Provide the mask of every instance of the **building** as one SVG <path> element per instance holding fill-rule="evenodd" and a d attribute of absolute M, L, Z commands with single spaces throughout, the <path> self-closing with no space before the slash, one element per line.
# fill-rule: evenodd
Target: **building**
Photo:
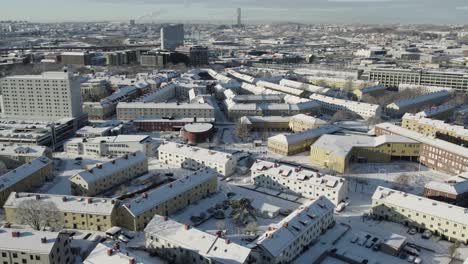
<path fill-rule="evenodd" d="M 192 118 L 180 118 L 176 119 L 170 118 L 165 118 L 143 119 L 133 120 L 133 124 L 138 130 L 143 131 L 151 132 L 156 131 L 178 131 L 186 125 L 189 124 L 201 122 L 199 123 L 209 123 L 211 124 L 215 122 L 215 118 L 198 118 L 194 117 Z"/>
<path fill-rule="evenodd" d="M 180 47 L 176 49 L 177 52 L 183 54 L 188 57 L 189 64 L 193 66 L 209 65 L 209 52 L 208 47 L 196 45 L 191 45 L 193 46 L 186 46 Z"/>
<path fill-rule="evenodd" d="M 294 132 L 300 132 L 311 129 L 318 128 L 327 124 L 327 122 L 319 118 L 314 117 L 302 114 L 298 114 L 298 115 L 293 116 L 290 118 L 289 125 L 289 129 L 293 131 Z"/>
<path fill-rule="evenodd" d="M 418 110 L 423 107 L 428 105 L 439 104 L 445 102 L 450 96 L 450 92 L 443 90 L 444 91 L 439 91 L 421 95 L 413 98 L 400 100 L 391 104 L 387 105 L 385 110 L 388 114 L 400 116 L 407 112 Z"/>
<path fill-rule="evenodd" d="M 2 228 L 0 231 L 0 263 L 11 264 L 27 263 L 30 264 L 71 264 L 76 263 L 70 247 L 70 239 L 68 234 L 62 233 L 39 231 L 24 229 L 8 229 Z"/>
<path fill-rule="evenodd" d="M 317 172 L 308 169 L 290 165 L 261 160 L 257 160 L 251 167 L 251 174 L 252 182 L 256 185 L 263 187 L 282 191 L 286 193 L 291 193 L 312 199 L 316 199 L 320 196 L 324 196 L 334 204 L 337 205 L 341 202 L 347 200 L 348 190 L 347 182 L 345 179 L 329 175 L 323 175 Z"/>
<path fill-rule="evenodd" d="M 21 213 L 21 202 L 36 200 L 47 203 L 52 203 L 55 207 L 60 216 L 57 220 L 59 220 L 57 224 L 63 228 L 99 231 L 105 231 L 116 225 L 116 208 L 119 203 L 118 200 L 103 198 L 84 197 L 78 196 L 45 194 L 12 192 L 4 205 L 6 220 L 10 223 L 18 223 L 16 214 Z"/>
<path fill-rule="evenodd" d="M 320 137 L 325 134 L 330 134 L 342 130 L 336 126 L 328 125 L 324 126 L 307 130 L 301 132 L 295 133 L 289 135 L 281 134 L 268 138 L 268 150 L 282 155 L 293 155 L 310 150 L 310 146 Z"/>
<path fill-rule="evenodd" d="M 184 45 L 184 25 L 182 24 L 172 24 L 168 25 L 164 25 L 161 29 L 160 33 L 161 43 L 161 48 L 164 50 L 174 50 L 178 47 Z"/>
<path fill-rule="evenodd" d="M 445 105 L 436 106 L 428 108 L 422 111 L 415 114 L 415 116 L 420 117 L 442 120 L 446 119 L 452 116 L 454 111 L 456 107 L 452 105 L 447 104 L 443 104 Z"/>
<path fill-rule="evenodd" d="M 249 131 L 253 130 L 254 131 L 280 131 L 289 130 L 290 118 L 289 116 L 244 116 L 239 119 L 240 125 L 244 128 Z"/>
<path fill-rule="evenodd" d="M 386 163 L 395 160 L 412 160 L 416 161 L 420 155 L 421 144 L 418 141 L 401 136 L 395 135 L 384 135 L 377 137 L 372 137 L 357 135 L 322 135 L 310 148 L 310 155 L 312 163 L 340 173 L 345 173 L 351 163 Z"/>
<path fill-rule="evenodd" d="M 0 161 L 4 164 L 6 168 L 10 169 L 11 168 L 15 168 L 26 163 L 32 162 L 33 160 L 38 158 L 44 156 L 51 158 L 52 157 L 52 153 L 50 149 L 46 147 L 42 146 L 32 146 L 12 144 L 0 144 Z"/>
<path fill-rule="evenodd" d="M 323 87 L 309 84 L 295 81 L 286 79 L 282 79 L 279 84 L 282 86 L 291 87 L 297 89 L 303 90 L 311 93 L 326 94 L 330 93 L 330 89 L 328 88 Z"/>
<path fill-rule="evenodd" d="M 354 90 L 353 93 L 357 98 L 359 100 L 361 100 L 364 95 L 377 96 L 381 95 L 386 91 L 386 87 L 383 85 L 375 85 L 377 86 L 372 86 Z"/>
<path fill-rule="evenodd" d="M 45 72 L 40 75 L 25 75 L 11 76 L 1 79 L 1 89 L 2 95 L 1 99 L 2 113 L 3 117 L 14 119 L 37 120 L 45 120 L 54 121 L 65 118 L 77 118 L 83 116 L 80 87 L 78 78 L 67 72 Z"/>
<path fill-rule="evenodd" d="M 53 162 L 46 157 L 39 157 L 8 172 L 0 177 L 0 206 L 4 204 L 4 203 L 12 192 L 17 192 L 28 191 L 43 184 L 47 179 L 51 179 L 53 176 Z"/>
<path fill-rule="evenodd" d="M 378 105 L 353 101 L 345 100 L 318 94 L 311 94 L 310 99 L 320 104 L 322 111 L 333 113 L 339 111 L 343 111 L 352 113 L 357 115 L 363 118 L 380 117 L 382 111 L 382 107 Z"/>
<path fill-rule="evenodd" d="M 81 84 L 81 94 L 85 101 L 93 99 L 94 100 L 99 100 L 109 95 L 109 84 L 106 80 L 102 79 L 91 79 Z"/>
<path fill-rule="evenodd" d="M 376 135 L 399 135 L 420 142 L 421 146 L 419 162 L 424 165 L 432 169 L 445 172 L 453 175 L 457 175 L 462 173 L 468 171 L 468 154 L 465 148 L 449 142 L 424 136 L 423 134 L 404 128 L 395 125 L 390 123 L 383 123 L 375 126 L 374 131 Z"/>
<path fill-rule="evenodd" d="M 167 51 L 161 50 L 157 51 L 152 51 L 144 53 L 140 55 L 140 62 L 141 66 L 150 67 L 155 67 L 164 68 L 167 63 L 171 62 L 171 57 L 173 57 L 172 53 Z"/>
<path fill-rule="evenodd" d="M 439 235 L 451 241 L 459 241 L 463 243 L 468 243 L 468 211 L 464 208 L 407 193 L 402 192 L 379 186 L 372 196 L 372 214 L 386 220 L 400 223 L 406 226 L 415 227 L 419 229 L 432 231 L 435 235 Z"/>
<path fill-rule="evenodd" d="M 148 162 L 144 153 L 140 152 L 135 152 L 102 164 L 99 164 L 92 168 L 81 172 L 75 175 L 70 178 L 71 189 L 73 194 L 78 195 L 93 196 L 125 182 L 148 172 Z"/>
<path fill-rule="evenodd" d="M 117 118 L 120 120 L 127 120 L 125 121 L 143 119 L 166 118 L 191 118 L 195 117 L 200 118 L 215 118 L 214 110 L 213 106 L 207 103 L 153 103 L 133 102 L 131 103 L 119 103 L 117 106 Z"/>
<path fill-rule="evenodd" d="M 139 231 L 144 229 L 156 213 L 156 215 L 168 216 L 186 207 L 195 202 L 208 196 L 217 191 L 217 179 L 219 174 L 213 170 L 205 168 L 197 171 L 191 175 L 184 177 L 142 194 L 142 196 L 125 202 L 119 210 L 119 225 L 130 230 Z"/>
<path fill-rule="evenodd" d="M 223 152 L 180 144 L 172 142 L 164 142 L 158 149 L 159 154 L 158 155 L 160 162 L 170 165 L 193 170 L 198 170 L 207 167 L 213 169 L 222 175 L 227 176 L 233 174 L 236 168 L 237 161 L 231 154 Z"/>
<path fill-rule="evenodd" d="M 94 56 L 94 54 L 87 52 L 63 52 L 61 55 L 61 62 L 66 65 L 81 65 L 79 66 L 91 65 L 91 61 Z"/>
<path fill-rule="evenodd" d="M 181 137 L 183 137 L 190 144 L 194 144 L 201 143 L 209 141 L 214 132 L 214 128 L 213 124 L 207 123 L 191 123 L 193 124 L 188 124 L 183 127 L 180 132 Z"/>
<path fill-rule="evenodd" d="M 295 211 L 275 225 L 271 225 L 266 233 L 258 238 L 256 244 L 260 253 L 260 258 L 259 263 L 271 263 L 273 264 L 290 263 L 307 248 L 310 243 L 317 239 L 329 229 L 335 223 L 333 214 L 335 206 L 325 197 L 321 196 L 314 200 L 307 203 Z"/>
<path fill-rule="evenodd" d="M 114 247 L 110 247 L 101 243 L 98 243 L 88 256 L 84 259 L 83 264 L 142 264 L 150 264 L 150 262 L 142 261 L 139 260 L 138 257 L 132 255 L 127 252 L 123 251 L 119 248 L 116 248 L 116 244 L 114 244 Z"/>
<path fill-rule="evenodd" d="M 463 207 L 468 207 L 468 179 L 462 176 L 455 176 L 442 183 L 440 182 L 432 181 L 427 183 L 424 188 L 424 196 L 428 198 L 452 204 Z"/>
<path fill-rule="evenodd" d="M 422 134 L 428 137 L 438 138 L 444 140 L 454 143 L 454 144 L 468 146 L 468 129 L 466 129 L 462 126 L 448 124 L 443 121 L 426 118 L 416 114 L 407 113 L 403 116 L 402 123 L 402 127 Z"/>
<path fill-rule="evenodd" d="M 379 68 L 370 68 L 361 75 L 361 79 L 371 81 L 376 81 L 383 85 L 397 87 L 401 84 L 408 84 L 428 86 L 435 86 L 452 88 L 460 92 L 467 92 L 468 88 L 468 76 L 466 73 L 458 72 L 447 72 L 420 70 L 394 69 Z"/>
<path fill-rule="evenodd" d="M 186 263 L 203 264 L 207 263 L 218 264 L 244 264 L 251 263 L 251 249 L 232 242 L 231 241 L 209 233 L 204 232 L 188 225 L 180 223 L 162 216 L 155 215 L 145 229 L 145 243 L 147 250 L 166 260 L 170 263 Z"/>
<path fill-rule="evenodd" d="M 87 138 L 73 138 L 64 143 L 64 150 L 67 154 L 90 156 L 114 156 L 114 157 L 126 155 L 139 151 L 146 155 L 148 157 L 154 157 L 157 152 L 158 142 L 155 142 L 150 136 L 142 135 L 118 135 L 118 136 Z"/>

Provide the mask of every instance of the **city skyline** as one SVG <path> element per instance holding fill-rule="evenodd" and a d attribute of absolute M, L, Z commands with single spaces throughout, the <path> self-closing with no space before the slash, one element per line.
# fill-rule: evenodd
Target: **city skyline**
<path fill-rule="evenodd" d="M 408 1 L 396 0 L 293 0 L 294 5 L 284 6 L 284 1 L 276 0 L 262 0 L 253 2 L 244 0 L 219 1 L 209 0 L 197 0 L 193 1 L 181 0 L 170 1 L 166 0 L 139 0 L 135 1 L 113 0 L 96 1 L 92 0 L 66 1 L 53 0 L 41 1 L 24 0 L 20 1 L 12 1 L 3 4 L 0 14 L 3 20 L 26 20 L 36 22 L 113 21 L 124 21 L 132 19 L 143 22 L 153 21 L 158 22 L 191 22 L 234 23 L 236 19 L 236 7 L 242 8 L 243 18 L 244 23 L 288 22 L 317 23 L 396 24 L 400 23 L 407 24 L 468 24 L 468 4 L 461 0 L 454 0 L 442 2 L 435 0 L 412 0 Z M 51 12 L 50 6 L 54 6 L 54 12 Z M 23 6 L 29 6 L 25 10 Z"/>

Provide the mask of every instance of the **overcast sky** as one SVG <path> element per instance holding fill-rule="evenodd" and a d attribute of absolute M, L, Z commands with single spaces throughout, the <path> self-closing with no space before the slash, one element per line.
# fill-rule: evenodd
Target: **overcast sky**
<path fill-rule="evenodd" d="M 241 7 L 243 12 L 243 19 L 247 22 L 285 22 L 324 23 L 423 23 L 444 24 L 449 23 L 468 24 L 468 0 L 0 0 L 3 2 L 0 8 L 0 20 L 11 19 L 43 22 L 66 21 L 84 21 L 127 20 L 142 17 L 147 20 L 152 13 L 156 21 L 177 21 L 181 22 L 198 21 L 227 22 L 235 20 L 235 8 Z"/>

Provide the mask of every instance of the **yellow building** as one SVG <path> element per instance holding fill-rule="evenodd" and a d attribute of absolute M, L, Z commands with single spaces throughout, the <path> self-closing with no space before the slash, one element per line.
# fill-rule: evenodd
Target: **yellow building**
<path fill-rule="evenodd" d="M 332 135 L 324 135 L 311 146 L 311 162 L 316 165 L 324 167 L 340 173 L 345 173 L 350 163 L 356 162 L 361 163 L 370 162 L 374 163 L 385 162 L 389 162 L 393 159 L 405 159 L 414 160 L 418 158 L 420 154 L 420 143 L 416 141 L 400 136 L 392 135 L 387 135 L 376 137 L 372 137 L 353 135 L 342 136 Z"/>
<path fill-rule="evenodd" d="M 303 114 L 300 114 L 293 116 L 290 118 L 289 125 L 290 130 L 294 132 L 300 132 L 311 129 L 316 128 L 318 128 L 327 124 L 327 122 L 321 119 Z"/>
<path fill-rule="evenodd" d="M 282 155 L 292 155 L 311 150 L 310 149 L 310 146 L 322 135 L 336 132 L 340 130 L 338 127 L 333 126 L 325 126 L 318 128 L 311 129 L 301 132 L 288 135 L 281 134 L 268 138 L 268 150 Z"/>
<path fill-rule="evenodd" d="M 378 96 L 383 94 L 385 92 L 386 88 L 385 86 L 381 85 L 375 85 L 377 86 L 366 87 L 361 89 L 357 89 L 353 91 L 353 94 L 358 98 L 356 99 L 361 100 L 364 94 L 365 95 Z"/>
<path fill-rule="evenodd" d="M 88 230 L 101 231 L 107 230 L 116 224 L 116 209 L 119 201 L 114 199 L 100 198 L 84 197 L 64 195 L 58 195 L 31 193 L 11 193 L 4 206 L 6 218 L 6 221 L 13 223 L 18 223 L 17 218 L 17 214 L 21 209 L 21 203 L 26 201 L 35 200 L 41 201 L 47 203 L 53 203 L 60 214 L 59 225 L 64 228 Z"/>
<path fill-rule="evenodd" d="M 134 178 L 148 172 L 148 163 L 146 155 L 139 151 L 131 154 L 127 154 L 121 157 L 105 163 L 103 164 L 99 164 L 88 170 L 78 173 L 70 178 L 71 188 L 73 194 L 78 195 L 93 196 Z"/>
<path fill-rule="evenodd" d="M 208 196 L 217 191 L 217 178 L 219 175 L 216 171 L 206 168 L 195 172 L 195 173 L 162 186 L 148 193 L 143 193 L 141 197 L 129 201 L 125 201 L 122 207 L 119 208 L 118 217 L 119 221 L 118 225 L 134 231 L 143 230 L 155 214 L 167 216 L 190 205 L 190 204 Z"/>
<path fill-rule="evenodd" d="M 41 157 L 34 160 L 8 172 L 0 177 L 0 206 L 4 204 L 11 192 L 15 192 L 28 191 L 34 188 L 39 186 L 47 179 L 53 176 L 53 162 L 46 157 Z"/>
<path fill-rule="evenodd" d="M 468 212 L 465 208 L 456 206 L 427 198 L 390 189 L 379 186 L 372 197 L 372 213 L 382 219 L 401 223 L 406 226 L 415 227 L 422 230 L 430 230 L 435 234 L 446 238 L 451 241 L 459 241 L 463 243 L 468 243 Z"/>

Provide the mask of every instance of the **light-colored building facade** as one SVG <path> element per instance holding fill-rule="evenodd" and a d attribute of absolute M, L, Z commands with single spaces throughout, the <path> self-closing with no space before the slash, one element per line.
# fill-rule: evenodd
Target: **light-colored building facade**
<path fill-rule="evenodd" d="M 91 79 L 81 84 L 81 94 L 83 98 L 88 99 L 93 99 L 98 100 L 103 98 L 109 95 L 109 85 L 107 81 L 103 79 Z"/>
<path fill-rule="evenodd" d="M 442 103 L 448 99 L 451 93 L 445 90 L 441 90 L 443 91 L 438 91 L 414 97 L 414 98 L 400 100 L 396 102 L 390 104 L 386 106 L 385 111 L 389 114 L 396 115 L 400 116 L 407 112 L 414 111 L 419 109 L 427 105 L 436 104 Z"/>
<path fill-rule="evenodd" d="M 289 125 L 290 130 L 294 132 L 300 132 L 311 129 L 318 128 L 327 124 L 327 122 L 319 118 L 314 117 L 303 114 L 300 114 L 293 116 L 290 118 Z"/>
<path fill-rule="evenodd" d="M 213 169 L 224 176 L 228 176 L 234 173 L 237 162 L 234 156 L 228 153 L 207 149 L 180 144 L 172 142 L 163 142 L 158 149 L 158 157 L 160 162 L 170 165 L 193 170 L 198 170 L 207 167 Z"/>
<path fill-rule="evenodd" d="M 347 200 L 348 190 L 347 191 L 348 185 L 345 179 L 329 175 L 323 175 L 317 172 L 307 169 L 284 164 L 275 163 L 258 159 L 251 167 L 251 176 L 253 184 L 263 187 L 283 191 L 287 193 L 293 193 L 308 198 L 315 199 L 320 196 L 324 196 L 334 204 L 337 205 L 341 202 Z"/>
<path fill-rule="evenodd" d="M 119 225 L 128 229 L 136 231 L 143 230 L 156 213 L 156 215 L 168 216 L 188 206 L 193 203 L 210 195 L 217 191 L 217 179 L 219 174 L 213 170 L 205 168 L 197 171 L 192 174 L 185 177 L 164 185 L 144 194 L 140 197 L 124 202 L 123 206 L 119 209 Z"/>
<path fill-rule="evenodd" d="M 276 116 L 269 116 L 265 117 L 261 116 L 242 116 L 239 120 L 241 126 L 249 131 L 253 130 L 256 131 L 275 131 L 288 130 L 290 122 L 290 117 Z"/>
<path fill-rule="evenodd" d="M 21 212 L 21 203 L 28 201 L 35 200 L 53 204 L 59 213 L 58 224 L 61 228 L 103 231 L 107 230 L 116 225 L 116 207 L 120 201 L 113 199 L 86 197 L 66 195 L 40 194 L 38 193 L 23 193 L 15 192 L 11 193 L 4 205 L 6 220 L 10 223 L 17 223 L 18 216 Z"/>
<path fill-rule="evenodd" d="M 333 113 L 339 111 L 343 111 L 352 113 L 357 115 L 363 118 L 380 117 L 382 112 L 382 107 L 378 105 L 347 100 L 341 99 L 336 98 L 318 94 L 314 94 L 310 96 L 310 99 L 317 102 L 321 105 L 322 111 Z"/>
<path fill-rule="evenodd" d="M 25 75 L 11 76 L 1 79 L 0 84 L 2 95 L 1 99 L 2 115 L 8 118 L 31 120 L 55 120 L 65 118 L 76 118 L 83 115 L 80 88 L 78 77 L 74 76 L 70 73 L 66 72 L 45 72 L 40 75 Z"/>
<path fill-rule="evenodd" d="M 204 118 L 215 118 L 214 110 L 213 106 L 207 103 L 180 103 L 182 104 L 174 103 L 149 103 L 136 102 L 132 103 L 119 103 L 117 106 L 117 118 L 120 120 L 132 120 L 154 118 L 162 118 L 166 117 L 181 118 L 195 117 Z"/>
<path fill-rule="evenodd" d="M 468 211 L 464 208 L 419 196 L 402 192 L 379 186 L 372 197 L 372 213 L 382 219 L 400 223 L 405 225 L 419 228 L 425 230 L 429 230 L 436 234 L 444 237 L 451 241 L 459 241 L 464 243 L 468 243 Z"/>
<path fill-rule="evenodd" d="M 134 178 L 148 172 L 148 161 L 144 153 L 140 152 L 135 152 L 102 164 L 99 164 L 88 170 L 83 171 L 75 175 L 70 178 L 71 190 L 74 195 L 93 196 Z"/>
<path fill-rule="evenodd" d="M 52 154 L 50 149 L 44 146 L 30 145 L 6 144 L 0 145 L 0 161 L 4 164 L 6 168 L 15 168 L 26 163 L 32 162 L 33 160 L 38 158 L 44 156 L 51 158 Z"/>

